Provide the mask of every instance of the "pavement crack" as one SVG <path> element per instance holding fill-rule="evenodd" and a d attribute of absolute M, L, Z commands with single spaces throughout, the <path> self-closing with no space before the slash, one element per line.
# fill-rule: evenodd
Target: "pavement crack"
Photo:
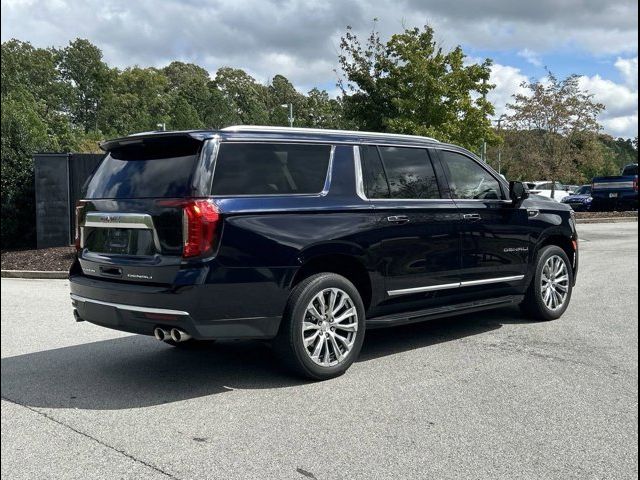
<path fill-rule="evenodd" d="M 316 476 L 311 472 L 310 472 L 298 467 L 299 468 L 296 468 L 297 473 L 299 473 L 304 476 L 313 480 L 318 480 Z"/>
<path fill-rule="evenodd" d="M 103 441 L 66 423 L 55 418 L 47 413 L 19 402 L 1 395 L 1 399 L 24 408 L 33 412 L 57 424 L 93 441 L 102 446 L 120 454 L 129 459 L 135 462 L 143 465 L 173 480 L 180 480 L 179 478 L 146 461 L 139 459 L 123 450 L 110 445 Z"/>

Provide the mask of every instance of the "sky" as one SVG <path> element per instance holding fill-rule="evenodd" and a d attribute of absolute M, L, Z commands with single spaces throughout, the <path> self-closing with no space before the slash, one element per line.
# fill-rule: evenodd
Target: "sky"
<path fill-rule="evenodd" d="M 241 0 L 2 0 L 1 41 L 16 38 L 40 47 L 63 46 L 77 37 L 86 38 L 101 48 L 108 64 L 122 68 L 133 65 L 162 67 L 174 60 L 196 63 L 208 69 L 212 76 L 222 66 L 242 68 L 264 84 L 277 73 L 286 76 L 303 93 L 316 86 L 336 95 L 336 72 L 340 38 L 348 24 L 359 34 L 366 35 L 371 31 L 374 17 L 383 39 L 406 28 L 428 24 L 434 28 L 438 42 L 447 50 L 460 44 L 470 61 L 493 58 L 492 82 L 497 86 L 490 96 L 496 107 L 496 117 L 503 113 L 513 94 L 521 91 L 521 82 L 543 79 L 548 69 L 560 78 L 574 73 L 580 75 L 580 85 L 607 107 L 599 119 L 605 132 L 614 136 L 633 137 L 638 136 L 638 3 L 633 0 Z"/>

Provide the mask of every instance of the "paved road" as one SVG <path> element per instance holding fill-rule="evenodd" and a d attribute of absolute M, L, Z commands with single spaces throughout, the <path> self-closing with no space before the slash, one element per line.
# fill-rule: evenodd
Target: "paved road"
<path fill-rule="evenodd" d="M 267 347 L 257 344 L 216 345 L 193 352 L 174 350 L 150 338 L 121 334 L 72 320 L 66 281 L 2 280 L 2 479 L 61 478 L 191 479 L 196 478 L 245 479 L 384 479 L 409 478 L 432 479 L 464 478 L 485 479 L 611 479 L 638 478 L 638 231 L 635 223 L 581 225 L 582 266 L 580 280 L 571 307 L 561 320 L 549 323 L 527 323 L 512 309 L 369 333 L 360 359 L 344 377 L 321 383 L 303 382 L 282 373 Z"/>

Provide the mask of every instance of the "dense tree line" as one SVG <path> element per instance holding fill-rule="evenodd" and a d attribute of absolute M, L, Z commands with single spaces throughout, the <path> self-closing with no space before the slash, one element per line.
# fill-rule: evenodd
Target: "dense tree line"
<path fill-rule="evenodd" d="M 489 82 L 492 61 L 470 64 L 459 46 L 447 52 L 437 45 L 432 28 L 407 29 L 383 42 L 375 30 L 362 40 L 348 27 L 340 43 L 338 78 L 339 98 L 331 98 L 327 91 L 315 88 L 302 94 L 283 75 L 276 75 L 264 85 L 239 68 L 221 67 L 213 75 L 199 65 L 175 61 L 163 68 L 144 67 L 114 68 L 106 64 L 98 47 L 80 38 L 63 48 L 38 48 L 16 39 L 2 42 L 1 60 L 2 146 L 2 247 L 33 243 L 34 205 L 32 153 L 36 152 L 65 151 L 97 152 L 99 139 L 156 129 L 160 123 L 168 129 L 220 128 L 234 124 L 288 125 L 288 111 L 282 104 L 293 104 L 295 127 L 341 128 L 425 135 L 456 143 L 479 153 L 483 144 L 489 145 L 489 162 L 494 162 L 500 149 L 503 171 L 515 178 L 541 178 L 545 176 L 570 183 L 584 181 L 595 175 L 616 173 L 622 164 L 637 160 L 637 142 L 603 136 L 595 119 L 603 106 L 594 103 L 589 95 L 578 90 L 574 77 L 552 82 L 555 92 L 540 84 L 530 84 L 533 101 L 526 97 L 514 98 L 514 113 L 499 131 L 491 121 L 495 109 L 485 96 L 495 87 Z M 566 126 L 572 115 L 556 119 L 557 124 L 535 125 L 534 118 L 545 102 L 557 100 L 559 91 L 566 92 L 565 105 L 590 110 L 580 125 Z"/>

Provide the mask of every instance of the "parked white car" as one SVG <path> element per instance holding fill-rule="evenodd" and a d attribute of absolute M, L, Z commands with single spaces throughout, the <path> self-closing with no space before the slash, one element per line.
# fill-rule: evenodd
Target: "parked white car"
<path fill-rule="evenodd" d="M 569 196 L 569 191 L 567 191 L 567 187 L 559 182 L 555 182 L 554 196 L 552 197 L 552 192 L 553 182 L 547 181 L 538 181 L 534 182 L 527 182 L 526 184 L 529 189 L 530 194 L 540 195 L 548 198 L 552 198 L 557 201 L 559 202 L 565 197 Z"/>

